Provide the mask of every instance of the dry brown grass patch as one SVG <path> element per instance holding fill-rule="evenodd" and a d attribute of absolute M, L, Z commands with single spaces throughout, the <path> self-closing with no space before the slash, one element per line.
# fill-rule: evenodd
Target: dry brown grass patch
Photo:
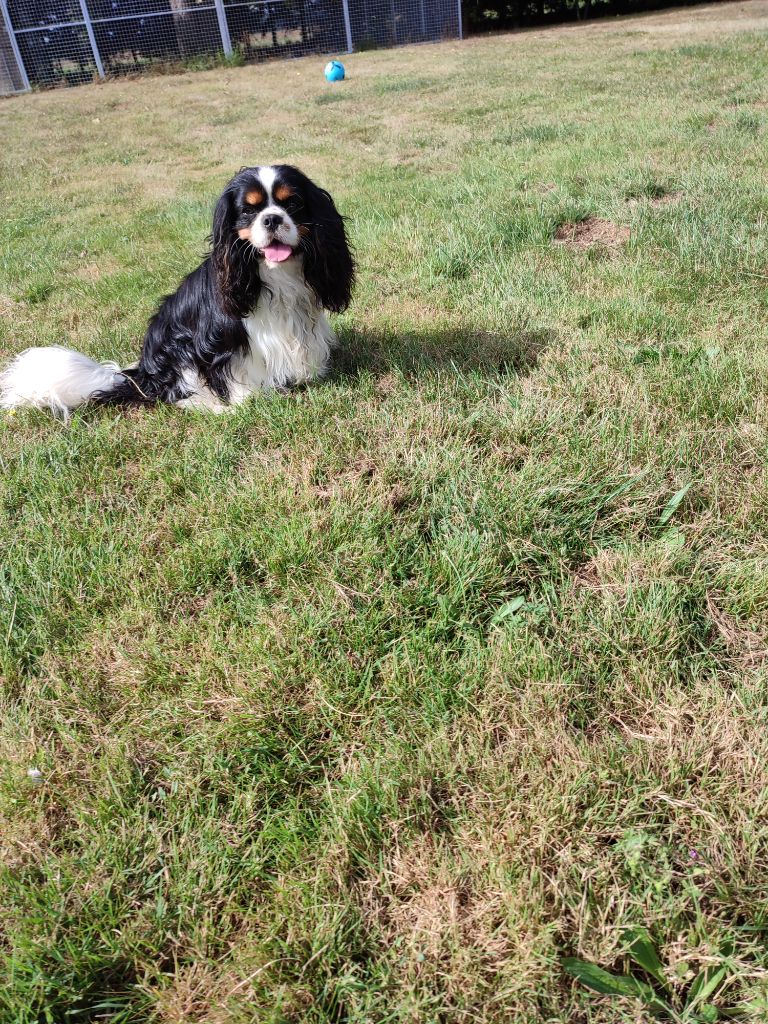
<path fill-rule="evenodd" d="M 98 261 L 92 260 L 86 264 L 77 267 L 74 271 L 74 276 L 79 280 L 88 282 L 100 280 L 103 276 L 108 276 L 119 271 L 121 267 L 115 258 L 107 255 L 100 255 Z M 84 258 L 87 253 L 80 253 L 80 259 Z"/>
<path fill-rule="evenodd" d="M 629 557 L 624 551 L 602 550 L 587 561 L 577 571 L 574 581 L 576 586 L 591 590 L 618 593 L 622 593 L 632 586 L 646 583 L 648 578 L 647 569 L 641 560 Z"/>
<path fill-rule="evenodd" d="M 641 197 L 633 196 L 627 200 L 627 207 L 634 208 L 646 201 L 651 208 L 658 209 L 673 205 L 681 200 L 683 193 L 681 190 L 674 190 L 660 195 L 648 197 Z"/>
<path fill-rule="evenodd" d="M 233 973 L 219 970 L 205 963 L 197 963 L 176 970 L 171 983 L 167 988 L 154 991 L 158 1024 L 224 1024 L 231 1019 L 227 1005 L 232 996 L 239 995 L 241 999 L 246 998 L 253 992 L 252 982 L 239 980 Z"/>
<path fill-rule="evenodd" d="M 661 208 L 667 206 L 672 205 L 680 200 L 683 194 L 681 190 L 674 190 L 663 195 L 652 197 L 649 202 L 653 208 Z"/>
<path fill-rule="evenodd" d="M 768 657 L 768 639 L 742 623 L 723 609 L 718 596 L 710 590 L 707 594 L 707 609 L 715 628 L 724 641 L 727 651 L 737 664 L 747 667 L 754 667 L 764 664 Z"/>
<path fill-rule="evenodd" d="M 405 849 L 397 846 L 390 854 L 380 874 L 361 883 L 358 892 L 365 917 L 388 942 L 409 951 L 411 967 L 417 974 L 432 967 L 439 960 L 472 960 L 477 968 L 487 971 L 500 966 L 507 960 L 514 943 L 506 925 L 507 916 L 502 893 L 493 889 L 477 872 L 478 864 L 474 862 L 472 877 L 463 868 L 458 854 L 431 836 L 421 836 Z M 422 968 L 427 957 L 431 962 Z"/>

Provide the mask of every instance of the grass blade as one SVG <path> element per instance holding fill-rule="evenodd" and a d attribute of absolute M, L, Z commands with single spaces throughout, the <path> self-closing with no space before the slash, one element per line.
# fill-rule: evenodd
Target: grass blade
<path fill-rule="evenodd" d="M 643 989 L 652 994 L 651 987 L 629 975 L 614 975 L 595 964 L 575 958 L 564 958 L 562 962 L 563 969 L 587 987 L 603 994 L 629 996 L 645 998 L 647 994 Z"/>
<path fill-rule="evenodd" d="M 522 608 L 525 603 L 525 596 L 519 595 L 504 604 L 496 611 L 491 620 L 491 625 L 494 626 L 499 624 L 506 619 L 513 616 Z"/>
<path fill-rule="evenodd" d="M 713 1024 L 720 1019 L 720 1013 L 715 1005 L 710 1003 L 701 1005 L 691 1019 L 704 1024 Z"/>
<path fill-rule="evenodd" d="M 674 1012 L 663 1000 L 658 997 L 652 987 L 642 980 L 630 975 L 614 975 L 595 964 L 575 958 L 565 958 L 560 962 L 564 970 L 587 987 L 602 994 L 640 999 L 654 1015 L 665 1015 L 674 1019 Z"/>
<path fill-rule="evenodd" d="M 628 953 L 633 960 L 666 989 L 667 982 L 654 944 L 648 931 L 641 927 L 633 927 L 625 930 L 623 937 L 628 945 Z"/>
<path fill-rule="evenodd" d="M 711 967 L 706 968 L 699 973 L 691 985 L 687 995 L 689 1009 L 694 1008 L 697 1004 L 702 1003 L 715 993 L 724 981 L 727 974 L 727 968 L 723 966 L 719 968 Z"/>
<path fill-rule="evenodd" d="M 675 513 L 693 484 L 693 480 L 689 482 L 679 489 L 669 500 L 665 506 L 657 522 L 657 527 L 662 528 L 667 524 Z"/>

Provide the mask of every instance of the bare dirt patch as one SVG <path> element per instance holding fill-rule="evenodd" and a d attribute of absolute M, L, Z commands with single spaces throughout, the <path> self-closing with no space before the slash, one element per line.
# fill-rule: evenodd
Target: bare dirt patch
<path fill-rule="evenodd" d="M 608 248 L 616 248 L 628 241 L 630 236 L 630 228 L 624 225 L 618 225 L 609 220 L 596 217 L 589 217 L 582 221 L 565 223 L 560 225 L 555 233 L 554 242 L 575 249 L 587 249 L 597 246 Z"/>

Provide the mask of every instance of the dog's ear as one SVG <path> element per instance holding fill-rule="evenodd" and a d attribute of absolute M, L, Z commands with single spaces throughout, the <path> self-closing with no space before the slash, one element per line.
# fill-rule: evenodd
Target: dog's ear
<path fill-rule="evenodd" d="M 211 258 L 215 274 L 216 284 L 223 311 L 233 318 L 244 318 L 256 305 L 261 285 L 255 253 L 249 252 L 250 242 L 240 238 L 236 231 L 237 209 L 234 183 L 229 184 L 217 202 L 214 213 L 211 240 Z"/>
<path fill-rule="evenodd" d="M 355 276 L 354 262 L 347 238 L 343 219 L 336 209 L 330 194 L 307 180 L 305 187 L 305 196 L 310 215 L 309 232 L 302 245 L 305 278 L 324 308 L 333 312 L 342 312 L 349 304 Z"/>

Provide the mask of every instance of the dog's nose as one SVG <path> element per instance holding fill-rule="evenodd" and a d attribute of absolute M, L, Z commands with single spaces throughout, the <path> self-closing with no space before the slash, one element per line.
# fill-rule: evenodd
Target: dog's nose
<path fill-rule="evenodd" d="M 265 229 L 273 231 L 284 222 L 282 215 L 276 214 L 263 215 L 262 222 Z"/>

